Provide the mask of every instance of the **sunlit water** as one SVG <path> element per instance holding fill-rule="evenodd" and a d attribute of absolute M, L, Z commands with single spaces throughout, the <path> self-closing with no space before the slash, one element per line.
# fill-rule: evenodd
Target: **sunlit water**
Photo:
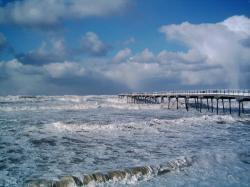
<path fill-rule="evenodd" d="M 202 113 L 192 109 L 187 113 L 183 107 L 179 110 L 174 109 L 168 110 L 167 104 L 149 105 L 128 104 L 114 96 L 62 96 L 54 97 L 40 96 L 32 98 L 13 96 L 7 97 L 0 97 L 0 186 L 23 186 L 27 181 L 37 179 L 56 180 L 62 176 L 87 174 L 98 171 L 108 171 L 137 166 L 157 165 L 183 156 L 196 158 L 191 166 L 159 176 L 149 177 L 139 181 L 135 179 L 108 183 L 103 185 L 110 186 L 125 186 L 129 185 L 136 186 L 250 186 L 250 116 L 246 114 L 239 118 L 236 111 L 231 115 L 213 115 L 204 109 Z"/>

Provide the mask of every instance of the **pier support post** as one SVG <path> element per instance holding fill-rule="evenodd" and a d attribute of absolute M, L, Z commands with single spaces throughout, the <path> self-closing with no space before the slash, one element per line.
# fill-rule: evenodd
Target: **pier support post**
<path fill-rule="evenodd" d="M 202 98 L 200 98 L 200 112 L 202 112 Z"/>
<path fill-rule="evenodd" d="M 231 99 L 229 99 L 229 105 L 230 115 L 231 113 Z"/>
<path fill-rule="evenodd" d="M 241 103 L 242 102 L 238 101 L 238 105 L 239 105 L 238 110 L 238 114 L 240 117 L 241 113 Z"/>
<path fill-rule="evenodd" d="M 210 107 L 209 106 L 209 102 L 207 97 L 207 108 L 209 112 Z"/>
<path fill-rule="evenodd" d="M 216 111 L 218 116 L 218 101 L 219 99 L 217 97 L 216 101 L 217 99 L 217 106 Z"/>
<path fill-rule="evenodd" d="M 213 103 L 213 98 L 211 98 L 211 106 L 212 112 L 213 114 L 213 108 L 214 110 Z"/>
<path fill-rule="evenodd" d="M 222 99 L 223 112 L 224 114 L 225 112 L 224 103 L 224 99 Z"/>
<path fill-rule="evenodd" d="M 195 102 L 195 107 L 197 111 L 197 98 L 194 98 Z"/>
<path fill-rule="evenodd" d="M 242 113 L 245 113 L 244 108 L 243 100 L 241 103 Z"/>
<path fill-rule="evenodd" d="M 188 98 L 185 98 L 185 103 L 186 109 L 188 112 Z"/>
<path fill-rule="evenodd" d="M 178 106 L 178 97 L 176 97 L 177 107 L 177 111 L 179 107 Z"/>
<path fill-rule="evenodd" d="M 171 98 L 169 96 L 168 98 L 168 109 L 170 109 L 170 102 Z"/>

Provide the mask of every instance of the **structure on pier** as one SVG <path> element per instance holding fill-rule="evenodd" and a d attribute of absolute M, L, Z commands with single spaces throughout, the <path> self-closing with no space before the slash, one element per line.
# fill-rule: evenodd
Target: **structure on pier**
<path fill-rule="evenodd" d="M 231 103 L 232 99 L 238 102 L 238 113 L 240 117 L 242 111 L 244 114 L 244 102 L 250 101 L 250 90 L 191 90 L 187 91 L 170 91 L 164 92 L 142 93 L 138 93 L 118 94 L 119 98 L 126 98 L 128 103 L 143 104 L 157 104 L 164 103 L 168 102 L 168 108 L 170 108 L 170 103 L 172 99 L 176 99 L 176 108 L 179 109 L 179 99 L 181 98 L 185 100 L 185 107 L 188 112 L 190 106 L 190 100 L 193 99 L 195 108 L 201 112 L 204 105 L 206 105 L 206 108 L 212 112 L 214 112 L 214 99 L 216 102 L 216 113 L 219 114 L 219 101 L 223 102 L 222 103 L 222 108 L 225 113 L 225 108 L 224 101 L 228 99 L 229 105 L 229 109 L 230 115 L 232 111 Z M 202 103 L 205 99 L 206 103 Z"/>

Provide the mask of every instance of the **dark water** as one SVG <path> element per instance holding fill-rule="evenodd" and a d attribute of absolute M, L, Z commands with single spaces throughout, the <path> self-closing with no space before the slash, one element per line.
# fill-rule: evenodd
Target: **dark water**
<path fill-rule="evenodd" d="M 96 96 L 26 97 L 0 97 L 0 186 L 22 186 L 29 180 L 38 179 L 55 180 L 66 175 L 80 175 L 100 171 L 110 171 L 129 167 L 155 165 L 181 157 L 196 157 L 191 166 L 159 176 L 147 176 L 139 180 L 135 177 L 116 182 L 109 181 L 105 186 L 125 186 L 129 185 L 136 186 L 250 186 L 250 119 L 248 114 L 238 119 L 237 114 L 232 116 L 228 115 L 212 115 L 206 112 L 200 113 L 193 109 L 189 113 L 184 110 L 168 110 L 166 105 L 141 105 L 127 104 L 123 101 L 118 100 L 115 96 Z M 101 185 L 97 183 L 93 185 Z"/>

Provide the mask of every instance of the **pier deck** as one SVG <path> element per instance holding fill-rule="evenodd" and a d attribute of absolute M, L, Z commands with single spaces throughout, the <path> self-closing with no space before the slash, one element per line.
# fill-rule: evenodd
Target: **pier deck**
<path fill-rule="evenodd" d="M 170 103 L 172 99 L 176 99 L 176 108 L 179 109 L 179 98 L 185 99 L 185 107 L 188 112 L 190 105 L 190 99 L 193 99 L 195 108 L 201 112 L 204 104 L 208 110 L 214 111 L 214 99 L 216 102 L 216 112 L 218 115 L 219 107 L 219 102 L 221 99 L 223 112 L 225 112 L 225 108 L 224 101 L 228 99 L 230 115 L 232 111 L 231 102 L 234 99 L 238 104 L 238 111 L 239 117 L 243 111 L 244 114 L 244 102 L 250 102 L 250 90 L 190 90 L 188 91 L 168 91 L 164 92 L 142 93 L 136 93 L 118 94 L 119 98 L 126 98 L 128 103 L 143 104 L 155 104 L 166 103 L 166 99 L 168 104 L 168 108 L 170 108 Z M 206 103 L 202 104 L 205 99 Z"/>

